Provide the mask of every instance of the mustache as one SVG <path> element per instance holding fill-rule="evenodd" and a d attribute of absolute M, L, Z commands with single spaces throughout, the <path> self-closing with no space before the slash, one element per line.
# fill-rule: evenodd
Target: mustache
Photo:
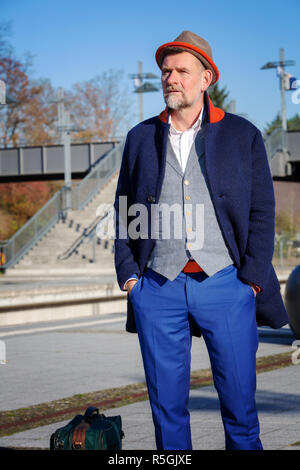
<path fill-rule="evenodd" d="M 164 94 L 168 94 L 166 93 L 173 91 L 178 91 L 182 92 L 184 91 L 181 87 L 177 87 L 170 85 L 166 87 L 164 91 Z"/>

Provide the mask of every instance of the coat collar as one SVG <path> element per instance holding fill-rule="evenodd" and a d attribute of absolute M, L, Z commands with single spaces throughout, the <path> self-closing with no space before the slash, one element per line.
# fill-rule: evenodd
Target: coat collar
<path fill-rule="evenodd" d="M 204 104 L 206 108 L 207 112 L 207 122 L 211 124 L 216 123 L 220 121 L 224 118 L 225 114 L 225 112 L 221 109 L 213 105 L 213 104 L 206 90 L 204 93 Z M 162 122 L 167 123 L 168 117 L 168 107 L 166 107 L 158 117 Z"/>

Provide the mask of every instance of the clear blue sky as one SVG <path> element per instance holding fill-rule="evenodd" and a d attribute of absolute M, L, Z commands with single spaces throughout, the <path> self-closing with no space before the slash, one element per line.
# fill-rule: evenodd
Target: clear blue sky
<path fill-rule="evenodd" d="M 259 0 L 169 1 L 153 0 L 149 2 L 112 0 L 0 0 L 1 21 L 12 21 L 13 32 L 11 42 L 19 58 L 28 50 L 34 55 L 33 70 L 35 78 L 45 77 L 50 79 L 53 86 L 71 87 L 72 83 L 91 79 L 102 72 L 110 69 L 123 70 L 130 90 L 133 90 L 133 84 L 127 75 L 137 71 L 137 60 L 143 61 L 143 72 L 159 73 L 154 57 L 157 47 L 166 42 L 173 40 L 184 30 L 188 29 L 205 38 L 212 46 L 214 60 L 220 71 L 220 87 L 226 86 L 230 93 L 229 98 L 236 100 L 238 113 L 245 113 L 262 130 L 265 124 L 273 119 L 280 109 L 279 82 L 275 70 L 261 71 L 260 67 L 269 61 L 279 61 L 279 47 L 285 48 L 285 58 L 296 60 L 296 65 L 286 70 L 300 80 L 300 58 L 299 35 L 300 0 L 281 1 L 277 0 Z M 165 107 L 160 92 L 144 94 L 144 119 L 157 114 Z M 300 104 L 292 104 L 291 93 L 286 91 L 287 116 L 291 117 L 296 113 L 300 114 Z M 137 95 L 132 93 L 135 114 L 133 125 L 138 121 L 138 106 Z"/>

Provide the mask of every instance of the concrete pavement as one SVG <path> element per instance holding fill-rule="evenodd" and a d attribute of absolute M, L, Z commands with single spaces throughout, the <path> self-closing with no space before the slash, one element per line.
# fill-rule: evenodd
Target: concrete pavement
<path fill-rule="evenodd" d="M 296 366 L 286 368 L 264 373 L 258 375 L 257 396 L 257 402 L 259 413 L 261 432 L 261 439 L 265 450 L 300 450 L 300 446 L 291 446 L 295 442 L 300 441 L 300 419 L 299 372 L 295 373 Z M 191 427 L 194 450 L 224 450 L 224 434 L 219 409 L 218 399 L 214 387 L 209 386 L 190 391 L 190 405 Z M 106 416 L 121 415 L 125 434 L 123 445 L 123 450 L 156 450 L 150 406 L 148 401 L 141 402 L 105 411 Z M 0 446 L 9 446 L 35 448 L 48 448 L 50 435 L 57 428 L 68 422 L 64 421 L 0 438 Z"/>

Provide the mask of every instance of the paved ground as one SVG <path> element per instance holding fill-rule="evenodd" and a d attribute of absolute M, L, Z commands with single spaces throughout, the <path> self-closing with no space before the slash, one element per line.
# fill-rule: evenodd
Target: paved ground
<path fill-rule="evenodd" d="M 299 372 L 295 373 L 296 365 L 286 368 L 258 375 L 257 402 L 259 412 L 261 431 L 261 438 L 265 450 L 300 450 L 300 446 L 290 446 L 300 439 L 300 419 Z M 190 409 L 193 446 L 194 450 L 224 450 L 224 437 L 217 396 L 215 390 L 212 386 L 191 390 L 190 397 Z M 148 400 L 134 404 L 106 411 L 106 415 L 122 415 L 124 435 L 123 450 L 155 450 L 155 444 L 151 413 Z M 48 448 L 50 435 L 57 428 L 63 425 L 68 421 L 64 421 L 30 430 L 10 436 L 0 438 L 0 446 L 9 446 L 41 448 Z"/>
<path fill-rule="evenodd" d="M 7 364 L 0 366 L 1 393 L 0 398 L 0 410 L 11 410 L 74 395 L 144 381 L 144 377 L 137 336 L 124 331 L 125 318 L 124 313 L 85 319 L 45 324 L 45 323 L 0 329 L 0 338 L 5 341 Z M 300 447 L 289 446 L 300 439 L 300 365 L 293 365 L 277 370 L 258 374 L 257 398 L 261 427 L 261 437 L 265 449 L 278 449 L 299 450 Z M 191 390 L 190 399 L 191 424 L 194 449 L 223 449 L 225 444 L 217 396 L 212 386 Z M 107 415 L 121 414 L 125 436 L 123 443 L 123 449 L 155 449 L 154 435 L 149 402 L 145 401 L 105 411 Z M 0 438 L 0 446 L 48 448 L 50 435 L 55 429 L 65 423 L 60 422 Z M 258 357 L 292 350 L 291 345 L 294 339 L 288 327 L 277 331 L 261 327 Z M 208 357 L 203 340 L 194 339 L 192 349 L 192 371 L 209 367 Z"/>
<path fill-rule="evenodd" d="M 7 365 L 0 365 L 1 382 L 0 410 L 15 409 L 87 392 L 106 389 L 144 381 L 144 374 L 137 335 L 125 332 L 125 314 L 111 314 L 73 320 L 0 328 L 0 339 L 5 340 Z M 292 336 L 289 329 L 283 329 L 279 332 L 261 328 L 260 333 L 261 338 L 257 356 L 259 357 L 291 350 Z M 192 370 L 204 369 L 210 367 L 208 354 L 203 339 L 193 338 L 192 349 Z"/>

